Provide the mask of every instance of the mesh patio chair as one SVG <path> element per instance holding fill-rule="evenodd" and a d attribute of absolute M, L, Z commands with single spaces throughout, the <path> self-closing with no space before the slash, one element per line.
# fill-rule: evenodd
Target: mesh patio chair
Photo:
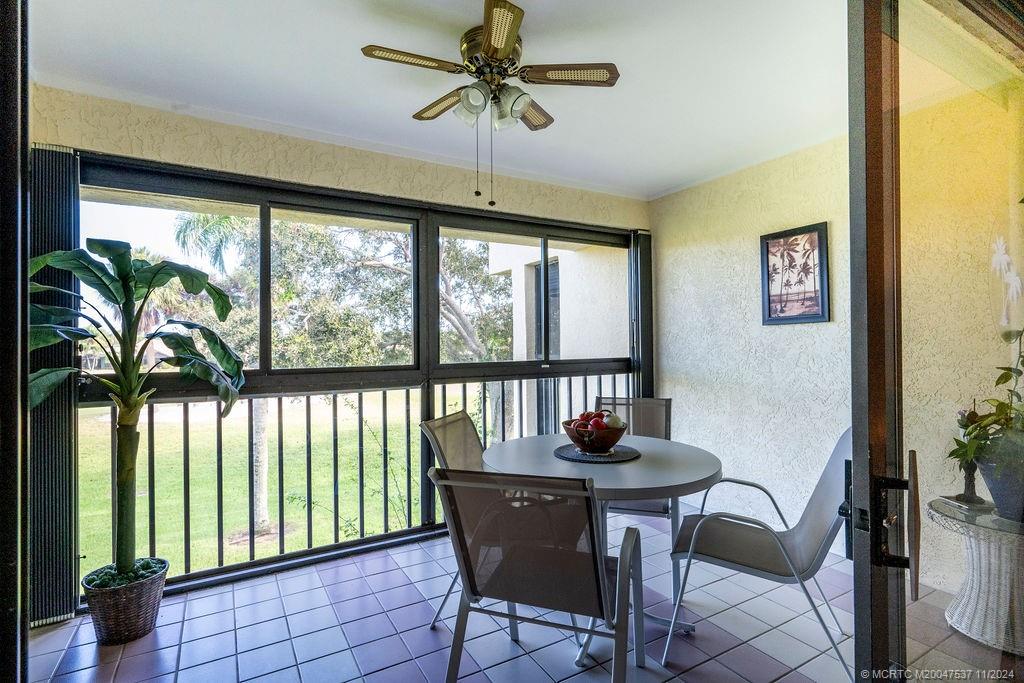
<path fill-rule="evenodd" d="M 483 471 L 483 446 L 473 421 L 464 409 L 454 413 L 421 423 L 420 428 L 426 436 L 436 458 L 441 467 L 468 471 Z M 447 590 L 430 623 L 430 628 L 434 629 L 447 602 L 455 588 L 459 576 L 455 573 Z"/>
<path fill-rule="evenodd" d="M 609 410 L 620 416 L 627 425 L 627 434 L 671 440 L 671 398 L 642 398 L 606 397 L 598 396 L 595 402 L 595 410 Z M 607 503 L 605 512 L 644 516 L 669 518 L 671 526 L 671 535 L 674 539 L 679 529 L 678 508 L 671 499 L 652 499 L 652 500 L 618 501 Z M 679 562 L 673 562 L 673 575 L 675 584 L 679 579 Z"/>
<path fill-rule="evenodd" d="M 420 428 L 426 436 L 441 467 L 466 471 L 484 471 L 483 446 L 473 421 L 466 411 L 462 410 L 455 413 L 421 423 Z M 434 629 L 447 602 L 455 588 L 458 580 L 458 574 L 455 574 L 430 623 L 430 628 Z M 570 615 L 573 625 L 576 625 L 575 616 Z"/>
<path fill-rule="evenodd" d="M 598 396 L 595 402 L 595 410 L 609 410 L 620 416 L 627 425 L 627 434 L 671 440 L 671 399 L 663 398 L 619 398 Z M 669 518 L 671 514 L 670 499 L 655 499 L 653 500 L 625 501 L 617 502 L 610 506 L 610 511 L 645 516 L 655 516 Z M 673 527 L 673 537 L 677 529 Z"/>
<path fill-rule="evenodd" d="M 704 510 L 710 488 L 705 492 L 699 514 L 685 516 L 672 551 L 673 560 L 686 558 L 686 568 L 677 595 L 662 660 L 664 665 L 682 601 L 691 564 L 694 559 L 785 584 L 798 584 L 825 633 L 834 652 L 852 680 L 852 674 L 805 583 L 809 580 L 813 581 L 820 594 L 825 597 L 815 577 L 844 522 L 838 511 L 846 498 L 844 464 L 852 455 L 852 432 L 848 429 L 839 439 L 796 525 L 790 528 L 775 499 L 766 488 L 757 483 L 725 477 L 715 484 L 729 483 L 756 488 L 767 495 L 785 528 L 779 532 L 756 518 L 724 512 L 705 514 Z M 840 633 L 845 634 L 830 603 L 824 601 Z M 683 631 L 694 631 L 694 625 L 684 625 Z"/>
<path fill-rule="evenodd" d="M 428 474 L 439 490 L 446 521 L 454 545 L 463 586 L 445 681 L 452 683 L 457 679 L 469 614 L 475 612 L 510 620 L 510 637 L 518 641 L 518 621 L 567 630 L 590 637 L 610 637 L 614 642 L 612 682 L 625 683 L 630 595 L 632 590 L 634 642 L 643 644 L 643 604 L 640 537 L 636 528 L 627 528 L 618 558 L 607 558 L 600 543 L 598 509 L 591 480 L 570 479 L 464 471 L 431 468 Z M 517 615 L 516 603 L 590 617 L 590 625 L 585 628 Z M 638 668 L 646 665 L 643 646 L 634 648 L 634 663 Z M 492 600 L 505 601 L 508 612 L 496 610 Z"/>

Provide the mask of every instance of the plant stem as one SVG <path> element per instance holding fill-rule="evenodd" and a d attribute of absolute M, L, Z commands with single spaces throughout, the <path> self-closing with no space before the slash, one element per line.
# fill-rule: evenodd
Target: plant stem
<path fill-rule="evenodd" d="M 138 423 L 144 400 L 139 401 L 139 392 L 141 388 L 138 384 L 139 364 L 134 361 L 136 342 L 136 317 L 137 311 L 133 297 L 128 295 L 121 307 L 122 336 L 120 352 L 122 384 L 122 393 L 117 403 L 117 460 L 116 483 L 117 492 L 115 538 L 115 562 L 117 573 L 124 574 L 130 572 L 134 566 L 136 551 L 135 524 L 136 502 L 136 463 L 139 441 Z"/>
<path fill-rule="evenodd" d="M 1013 373 L 1013 384 L 1008 396 L 1009 408 L 1008 414 L 1012 425 L 1013 421 L 1014 397 L 1017 391 L 1020 377 L 1019 373 Z M 1018 339 L 1018 352 L 1014 367 L 1017 371 L 1021 369 L 1022 357 L 1024 357 L 1024 333 Z"/>
<path fill-rule="evenodd" d="M 134 568 L 136 544 L 135 534 L 136 490 L 136 461 L 140 436 L 136 425 L 124 425 L 118 424 L 116 431 L 117 471 L 116 476 L 117 501 L 116 512 L 116 546 L 115 563 L 117 572 L 124 575 Z"/>

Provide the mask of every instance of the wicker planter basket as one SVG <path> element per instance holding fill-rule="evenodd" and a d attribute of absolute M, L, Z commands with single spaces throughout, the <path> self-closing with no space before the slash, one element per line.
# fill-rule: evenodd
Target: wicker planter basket
<path fill-rule="evenodd" d="M 93 589 L 86 586 L 84 579 L 82 583 L 99 645 L 118 645 L 135 640 L 150 633 L 155 627 L 168 568 L 168 561 L 157 558 L 152 558 L 163 564 L 163 570 L 142 580 L 118 587 Z"/>

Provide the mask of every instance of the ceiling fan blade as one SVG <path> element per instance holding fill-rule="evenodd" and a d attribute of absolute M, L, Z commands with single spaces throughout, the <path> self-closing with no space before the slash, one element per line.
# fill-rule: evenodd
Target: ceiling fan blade
<path fill-rule="evenodd" d="M 485 0 L 482 48 L 485 55 L 494 60 L 501 61 L 511 56 L 516 45 L 519 31 L 525 13 L 521 8 L 506 0 Z"/>
<path fill-rule="evenodd" d="M 413 115 L 414 119 L 422 121 L 432 120 L 437 118 L 451 109 L 460 103 L 460 97 L 461 91 L 467 86 L 462 86 L 446 94 L 424 107 Z"/>
<path fill-rule="evenodd" d="M 374 45 L 368 45 L 362 48 L 362 53 L 368 57 L 407 65 L 443 71 L 450 73 L 457 74 L 466 72 L 464 66 L 450 61 L 428 57 L 395 49 Z"/>
<path fill-rule="evenodd" d="M 586 64 L 561 64 L 529 65 L 521 67 L 517 74 L 518 78 L 525 83 L 534 84 L 548 84 L 609 87 L 614 85 L 620 76 L 617 67 L 611 63 L 588 63 Z"/>
<path fill-rule="evenodd" d="M 520 120 L 532 131 L 541 130 L 551 125 L 554 121 L 553 117 L 533 99 L 530 106 L 522 116 Z"/>

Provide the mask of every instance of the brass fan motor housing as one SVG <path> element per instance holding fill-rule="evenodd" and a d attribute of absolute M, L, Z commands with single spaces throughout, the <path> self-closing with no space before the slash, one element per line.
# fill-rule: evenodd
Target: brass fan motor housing
<path fill-rule="evenodd" d="M 487 57 L 483 52 L 483 37 L 484 29 L 482 25 L 471 28 L 464 33 L 460 41 L 460 51 L 464 64 L 469 72 L 482 77 L 479 73 L 480 67 L 485 66 L 490 67 L 486 71 L 496 71 L 504 77 L 514 75 L 520 61 L 522 53 L 522 38 L 517 36 L 515 48 L 509 58 L 500 62 L 496 62 Z"/>

